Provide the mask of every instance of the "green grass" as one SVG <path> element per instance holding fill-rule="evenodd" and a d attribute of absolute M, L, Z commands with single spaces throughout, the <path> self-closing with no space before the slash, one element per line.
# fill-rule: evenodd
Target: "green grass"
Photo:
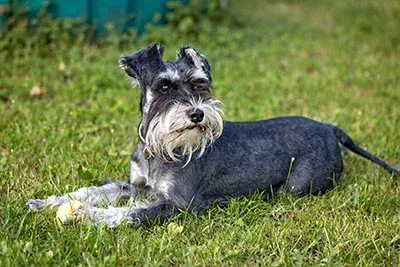
<path fill-rule="evenodd" d="M 345 171 L 338 187 L 322 196 L 312 196 L 298 199 L 284 196 L 264 203 L 257 195 L 249 199 L 235 199 L 225 208 L 215 207 L 202 215 L 182 214 L 165 223 L 137 229 L 124 225 L 114 230 L 78 224 L 64 229 L 56 223 L 54 212 L 33 213 L 23 209 L 28 198 L 64 193 L 84 186 L 96 184 L 108 177 L 125 180 L 128 176 L 129 156 L 136 143 L 136 126 L 139 121 L 137 88 L 130 88 L 117 63 L 119 56 L 137 50 L 156 37 L 150 35 L 128 46 L 122 46 L 110 41 L 99 45 L 88 45 L 78 40 L 42 47 L 29 44 L 33 39 L 23 39 L 17 50 L 0 50 L 0 132 L 0 266 L 87 266 L 174 265 L 228 266 L 281 265 L 327 265 L 331 266 L 378 265 L 396 266 L 400 264 L 400 184 L 374 165 L 354 155 L 345 158 Z M 284 115 L 304 115 L 318 120 L 332 122 L 344 129 L 363 147 L 394 165 L 400 164 L 400 20 L 400 5 L 398 1 L 242 1 L 234 7 L 244 16 L 247 25 L 239 30 L 215 26 L 213 33 L 196 38 L 177 37 L 166 40 L 166 58 L 172 60 L 179 45 L 190 42 L 208 57 L 213 69 L 214 93 L 224 104 L 225 119 L 230 120 L 254 120 Z M 38 97 L 29 95 L 30 89 L 37 85 L 46 89 L 46 93 Z"/>

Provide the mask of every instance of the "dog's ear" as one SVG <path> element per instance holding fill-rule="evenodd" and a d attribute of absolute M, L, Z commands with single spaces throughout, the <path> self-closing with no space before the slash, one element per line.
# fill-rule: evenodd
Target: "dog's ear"
<path fill-rule="evenodd" d="M 119 65 L 133 81 L 134 84 L 145 85 L 149 85 L 151 82 L 154 76 L 165 68 L 164 63 L 162 59 L 164 48 L 161 44 L 156 43 L 151 45 L 146 48 L 127 56 L 122 56 L 119 60 Z"/>
<path fill-rule="evenodd" d="M 198 52 L 194 47 L 188 46 L 184 46 L 178 51 L 177 56 L 177 61 L 183 61 L 190 66 L 195 68 L 202 69 L 209 79 L 211 82 L 211 68 L 206 57 Z"/>

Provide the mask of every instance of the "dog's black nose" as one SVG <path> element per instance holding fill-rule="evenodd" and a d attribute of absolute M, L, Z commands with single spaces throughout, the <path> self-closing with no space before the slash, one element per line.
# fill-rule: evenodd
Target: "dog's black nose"
<path fill-rule="evenodd" d="M 190 119 L 193 123 L 199 123 L 203 120 L 204 116 L 204 112 L 200 109 L 193 109 L 195 110 L 191 110 L 188 114 L 188 115 Z"/>

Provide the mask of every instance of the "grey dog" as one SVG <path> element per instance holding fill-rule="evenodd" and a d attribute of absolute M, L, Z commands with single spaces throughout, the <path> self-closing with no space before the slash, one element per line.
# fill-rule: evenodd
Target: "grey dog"
<path fill-rule="evenodd" d="M 34 210 L 42 210 L 46 205 L 55 208 L 70 199 L 76 199 L 86 203 L 88 218 L 97 224 L 102 222 L 111 227 L 115 227 L 125 220 L 135 226 L 146 225 L 155 220 L 162 221 L 183 210 L 194 212 L 202 211 L 215 204 L 226 203 L 229 198 L 247 196 L 255 192 L 262 192 L 266 198 L 285 192 L 298 196 L 322 193 L 333 188 L 343 169 L 341 146 L 379 165 L 392 175 L 399 175 L 399 168 L 391 167 L 383 161 L 356 145 L 344 131 L 330 124 L 322 123 L 303 117 L 285 117 L 253 122 L 233 122 L 223 121 L 220 102 L 211 95 L 212 81 L 210 66 L 205 56 L 201 55 L 195 48 L 188 46 L 183 47 L 178 51 L 176 62 L 162 61 L 163 47 L 156 43 L 144 49 L 119 59 L 120 65 L 134 84 L 140 87 L 140 101 L 141 121 L 138 127 L 139 142 L 131 157 L 130 177 L 128 182 L 107 180 L 102 186 L 85 187 L 59 197 L 53 196 L 46 199 L 28 199 L 27 207 Z M 149 193 L 151 201 L 147 202 L 138 201 L 137 194 L 139 190 Z M 128 204 L 122 207 L 113 207 L 120 198 L 129 198 Z M 98 207 L 102 203 L 109 206 L 105 208 Z"/>

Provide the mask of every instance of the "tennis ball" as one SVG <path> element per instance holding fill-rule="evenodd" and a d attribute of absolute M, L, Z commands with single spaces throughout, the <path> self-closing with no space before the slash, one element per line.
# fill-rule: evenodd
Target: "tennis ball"
<path fill-rule="evenodd" d="M 56 215 L 58 220 L 62 225 L 66 225 L 70 224 L 74 221 L 84 221 L 84 220 L 86 216 L 86 205 L 83 203 L 77 200 L 70 200 L 60 205 L 60 206 L 57 211 Z"/>

